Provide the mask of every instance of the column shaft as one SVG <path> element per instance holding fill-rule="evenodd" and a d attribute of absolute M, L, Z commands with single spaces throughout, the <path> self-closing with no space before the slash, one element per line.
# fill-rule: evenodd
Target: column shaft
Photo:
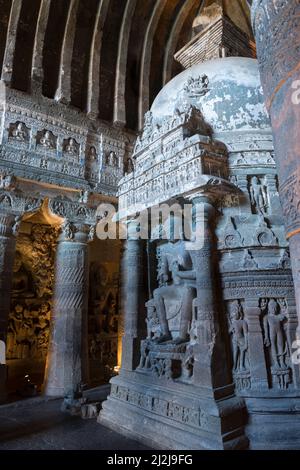
<path fill-rule="evenodd" d="M 300 117 L 300 64 L 299 60 L 300 40 L 300 4 L 298 0 L 253 0 L 252 5 L 252 13 L 253 27 L 256 40 L 259 64 L 262 81 L 267 107 L 270 113 L 274 137 L 275 154 L 279 179 L 279 191 L 284 214 L 287 236 L 290 241 L 290 247 L 298 316 L 300 322 L 300 183 L 300 141 L 299 137 Z"/>
<path fill-rule="evenodd" d="M 87 331 L 88 293 L 88 247 L 86 241 L 64 240 L 59 242 L 56 257 L 56 273 L 54 293 L 54 302 L 49 350 L 46 369 L 45 394 L 51 396 L 64 396 L 78 391 L 80 384 L 86 383 L 88 376 Z"/>
<path fill-rule="evenodd" d="M 123 338 L 122 365 L 122 369 L 127 370 L 133 370 L 138 366 L 140 357 L 140 342 L 145 334 L 145 305 L 144 282 L 144 258 L 143 241 L 138 239 L 127 239 L 125 250 L 122 269 L 123 281 L 123 293 L 125 297 L 124 305 L 125 313 L 125 319 L 124 323 L 125 329 L 125 334 Z"/>
<path fill-rule="evenodd" d="M 10 309 L 11 293 L 13 274 L 13 267 L 16 242 L 13 232 L 13 228 L 15 221 L 15 217 L 8 215 L 0 215 L 0 339 L 6 346 L 8 320 Z M 5 358 L 4 356 L 2 363 L 0 361 L 0 402 L 6 400 L 6 386 L 7 368 L 5 364 Z"/>

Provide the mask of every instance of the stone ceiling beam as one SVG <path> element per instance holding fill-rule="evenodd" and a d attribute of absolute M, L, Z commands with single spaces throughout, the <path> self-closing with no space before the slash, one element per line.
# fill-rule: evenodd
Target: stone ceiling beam
<path fill-rule="evenodd" d="M 163 72 L 163 85 L 170 81 L 172 77 L 172 67 L 174 60 L 174 56 L 182 28 L 192 9 L 196 3 L 202 3 L 202 0 L 187 0 L 181 9 L 176 19 L 171 31 L 169 39 L 166 46 L 165 52 Z"/>
<path fill-rule="evenodd" d="M 149 82 L 151 62 L 152 53 L 152 49 L 154 37 L 157 27 L 165 6 L 168 0 L 157 0 L 146 33 L 144 40 L 143 47 L 141 65 L 140 83 L 139 90 L 139 129 L 143 128 L 144 116 L 147 111 L 148 111 L 150 103 L 149 92 Z"/>
<path fill-rule="evenodd" d="M 67 104 L 71 102 L 71 71 L 73 52 L 76 28 L 77 12 L 78 12 L 79 0 L 70 0 L 70 5 L 66 25 L 62 48 L 60 65 L 58 86 L 55 97 L 56 100 Z"/>
<path fill-rule="evenodd" d="M 10 14 L 7 33 L 6 44 L 2 69 L 1 80 L 5 81 L 9 86 L 12 80 L 13 66 L 15 50 L 16 45 L 17 31 L 22 5 L 22 0 L 13 0 L 12 3 Z"/>
<path fill-rule="evenodd" d="M 42 0 L 41 2 L 36 31 L 34 43 L 31 76 L 31 89 L 32 93 L 37 94 L 42 94 L 42 85 L 44 76 L 43 65 L 43 52 L 45 36 L 49 18 L 49 14 L 50 10 L 51 0 Z"/>
<path fill-rule="evenodd" d="M 126 7 L 121 28 L 119 40 L 118 55 L 116 69 L 115 94 L 114 97 L 114 123 L 118 125 L 126 125 L 126 108 L 125 101 L 126 79 L 127 68 L 128 48 L 130 34 L 133 17 L 137 2 L 137 0 L 128 0 Z"/>
<path fill-rule="evenodd" d="M 100 80 L 100 66 L 103 32 L 104 25 L 106 20 L 110 0 L 100 0 L 96 18 L 91 48 L 90 56 L 87 99 L 87 112 L 91 118 L 97 118 L 99 111 Z"/>

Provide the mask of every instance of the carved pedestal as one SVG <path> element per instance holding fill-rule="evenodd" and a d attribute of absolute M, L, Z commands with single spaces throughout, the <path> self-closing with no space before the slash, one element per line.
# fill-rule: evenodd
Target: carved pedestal
<path fill-rule="evenodd" d="M 85 226 L 65 223 L 62 232 L 58 246 L 56 258 L 56 273 L 54 293 L 54 302 L 49 349 L 46 368 L 46 375 L 44 391 L 47 396 L 64 396 L 76 393 L 87 380 L 87 319 L 88 297 L 88 234 Z"/>
<path fill-rule="evenodd" d="M 14 231 L 15 217 L 5 214 L 0 216 L 0 340 L 6 345 L 7 325 L 10 308 L 10 298 L 12 283 L 15 248 L 15 240 Z M 0 402 L 5 400 L 6 396 L 6 381 L 7 369 L 6 365 L 0 362 Z M 5 363 L 5 357 L 3 359 Z"/>
<path fill-rule="evenodd" d="M 140 240 L 128 239 L 124 274 L 126 280 L 125 325 L 122 366 L 119 376 L 111 379 L 111 392 L 99 416 L 99 422 L 157 447 L 172 449 L 238 449 L 247 447 L 247 440 L 244 434 L 244 406 L 242 401 L 236 397 L 228 375 L 224 346 L 218 327 L 217 311 L 214 295 L 214 273 L 212 263 L 212 234 L 208 225 L 210 205 L 205 203 L 205 237 L 204 247 L 197 248 L 195 244 L 187 245 L 183 239 L 157 242 L 158 272 L 159 285 L 153 292 L 153 297 L 147 303 L 147 338 L 144 325 L 143 275 Z M 189 252 L 187 247 L 192 245 L 195 250 Z"/>

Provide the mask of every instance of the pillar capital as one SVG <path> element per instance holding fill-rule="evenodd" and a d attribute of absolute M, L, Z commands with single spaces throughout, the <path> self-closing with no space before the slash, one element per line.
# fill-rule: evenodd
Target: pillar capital
<path fill-rule="evenodd" d="M 8 237 L 15 236 L 16 236 L 18 231 L 21 219 L 21 217 L 6 213 L 0 213 L 0 236 Z"/>
<path fill-rule="evenodd" d="M 95 236 L 96 229 L 94 224 L 87 224 L 78 222 L 74 223 L 66 219 L 65 219 L 61 226 L 61 233 L 59 238 L 59 242 L 80 243 L 86 244 L 94 240 Z"/>

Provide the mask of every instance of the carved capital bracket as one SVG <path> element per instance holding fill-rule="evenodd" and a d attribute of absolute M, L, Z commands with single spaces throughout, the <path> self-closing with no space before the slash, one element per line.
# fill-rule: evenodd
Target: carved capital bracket
<path fill-rule="evenodd" d="M 41 207 L 43 199 L 41 197 L 29 196 L 13 186 L 11 190 L 7 188 L 3 189 L 0 189 L 0 213 L 4 215 L 10 216 L 14 216 L 15 218 L 13 225 L 14 225 L 14 231 L 16 232 L 22 216 L 27 213 L 32 213 L 36 211 Z"/>
<path fill-rule="evenodd" d="M 98 217 L 97 212 L 97 207 L 91 206 L 86 198 L 84 202 L 80 197 L 79 201 L 73 201 L 62 196 L 58 197 L 49 199 L 49 209 L 53 214 L 74 224 L 95 225 Z"/>

